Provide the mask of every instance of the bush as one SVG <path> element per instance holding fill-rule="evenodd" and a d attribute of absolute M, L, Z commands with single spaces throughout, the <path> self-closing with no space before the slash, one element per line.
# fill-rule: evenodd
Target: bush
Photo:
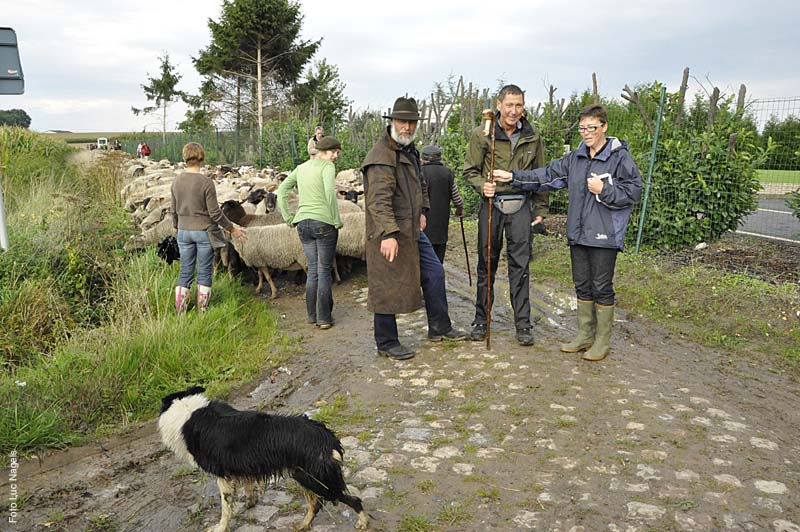
<path fill-rule="evenodd" d="M 760 148 L 751 122 L 731 108 L 732 97 L 721 102 L 710 130 L 706 129 L 708 125 L 697 117 L 709 115 L 708 103 L 698 98 L 690 112 L 689 126 L 675 125 L 674 116 L 666 115 L 662 127 L 644 230 L 645 242 L 657 247 L 672 248 L 695 245 L 700 242 L 716 240 L 729 231 L 735 231 L 745 218 L 757 209 L 757 192 L 761 187 L 755 171 L 769 153 L 770 148 Z"/>

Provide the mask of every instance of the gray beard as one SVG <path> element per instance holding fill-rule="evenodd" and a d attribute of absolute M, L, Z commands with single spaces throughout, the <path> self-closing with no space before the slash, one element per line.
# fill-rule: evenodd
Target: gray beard
<path fill-rule="evenodd" d="M 392 123 L 390 130 L 391 138 L 396 141 L 399 145 L 403 146 L 407 146 L 411 144 L 414 140 L 416 136 L 416 131 L 408 138 L 404 140 L 401 140 L 400 136 Z"/>

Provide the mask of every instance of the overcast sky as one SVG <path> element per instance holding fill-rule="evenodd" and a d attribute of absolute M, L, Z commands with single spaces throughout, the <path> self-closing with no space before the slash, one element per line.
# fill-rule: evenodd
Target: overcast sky
<path fill-rule="evenodd" d="M 800 40 L 797 36 L 800 4 L 797 0 L 750 1 L 656 0 L 621 2 L 534 0 L 498 3 L 469 0 L 412 0 L 388 3 L 348 0 L 303 0 L 303 39 L 324 39 L 317 55 L 338 66 L 348 96 L 358 108 L 386 109 L 402 93 L 422 98 L 429 95 L 435 82 L 462 75 L 477 86 L 496 88 L 500 79 L 522 86 L 529 104 L 547 98 L 546 86 L 553 83 L 562 97 L 591 86 L 591 73 L 597 71 L 601 94 L 618 96 L 623 85 L 660 80 L 676 91 L 684 67 L 691 67 L 693 90 L 716 85 L 726 94 L 736 93 L 741 82 L 746 84 L 751 98 L 800 97 Z M 109 2 L 100 0 L 3 0 L 0 25 L 12 27 L 18 36 L 26 89 L 23 96 L 0 96 L 0 109 L 21 108 L 29 112 L 34 130 L 133 131 L 161 129 L 155 117 L 134 117 L 129 109 L 147 104 L 140 85 L 159 73 L 159 56 L 166 51 L 183 76 L 178 88 L 193 93 L 201 82 L 190 60 L 210 43 L 207 19 L 219 20 L 221 0 Z M 185 109 L 179 104 L 171 106 L 168 119 L 170 128 L 183 118 Z"/>

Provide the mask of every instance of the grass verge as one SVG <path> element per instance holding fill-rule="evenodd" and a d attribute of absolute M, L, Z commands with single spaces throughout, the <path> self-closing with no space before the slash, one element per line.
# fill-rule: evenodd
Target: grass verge
<path fill-rule="evenodd" d="M 81 331 L 57 347 L 43 363 L 22 366 L 0 378 L 0 402 L 10 406 L 0 418 L 0 453 L 7 455 L 12 448 L 23 454 L 39 449 L 66 447 L 155 416 L 162 396 L 192 384 L 204 384 L 214 396 L 223 394 L 235 385 L 251 379 L 265 367 L 279 367 L 288 352 L 288 341 L 280 335 L 275 315 L 235 281 L 220 278 L 215 281 L 213 302 L 207 313 L 199 315 L 193 310 L 182 316 L 175 315 L 172 305 L 172 287 L 177 274 L 176 268 L 165 268 L 153 253 L 134 258 L 130 264 L 129 282 L 117 294 L 122 308 L 107 326 Z"/>
<path fill-rule="evenodd" d="M 615 278 L 615 287 L 619 304 L 629 311 L 636 311 L 703 345 L 725 349 L 732 354 L 745 356 L 750 352 L 758 352 L 770 355 L 770 360 L 775 360 L 776 372 L 787 369 L 800 370 L 800 285 L 793 283 L 775 285 L 739 274 L 734 274 L 701 265 L 678 265 L 655 254 L 643 253 L 638 254 L 623 253 L 618 256 Z M 534 258 L 531 263 L 531 274 L 533 279 L 548 279 L 566 288 L 572 288 L 568 247 L 561 238 L 538 236 L 534 245 Z"/>

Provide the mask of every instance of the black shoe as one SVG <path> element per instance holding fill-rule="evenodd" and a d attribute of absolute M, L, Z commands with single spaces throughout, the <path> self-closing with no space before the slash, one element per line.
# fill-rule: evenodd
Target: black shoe
<path fill-rule="evenodd" d="M 411 349 L 406 347 L 401 344 L 387 349 L 378 349 L 378 354 L 395 360 L 405 360 L 415 357 L 415 352 Z"/>
<path fill-rule="evenodd" d="M 429 341 L 440 341 L 444 339 L 455 341 L 459 341 L 463 340 L 467 338 L 467 334 L 463 331 L 451 327 L 449 331 L 441 334 L 429 332 L 427 337 Z"/>
<path fill-rule="evenodd" d="M 469 341 L 484 341 L 486 337 L 486 333 L 487 329 L 485 324 L 474 324 L 473 327 L 468 336 Z"/>
<path fill-rule="evenodd" d="M 526 327 L 517 329 L 516 338 L 519 344 L 523 346 L 529 346 L 534 344 L 534 338 L 530 327 Z"/>

